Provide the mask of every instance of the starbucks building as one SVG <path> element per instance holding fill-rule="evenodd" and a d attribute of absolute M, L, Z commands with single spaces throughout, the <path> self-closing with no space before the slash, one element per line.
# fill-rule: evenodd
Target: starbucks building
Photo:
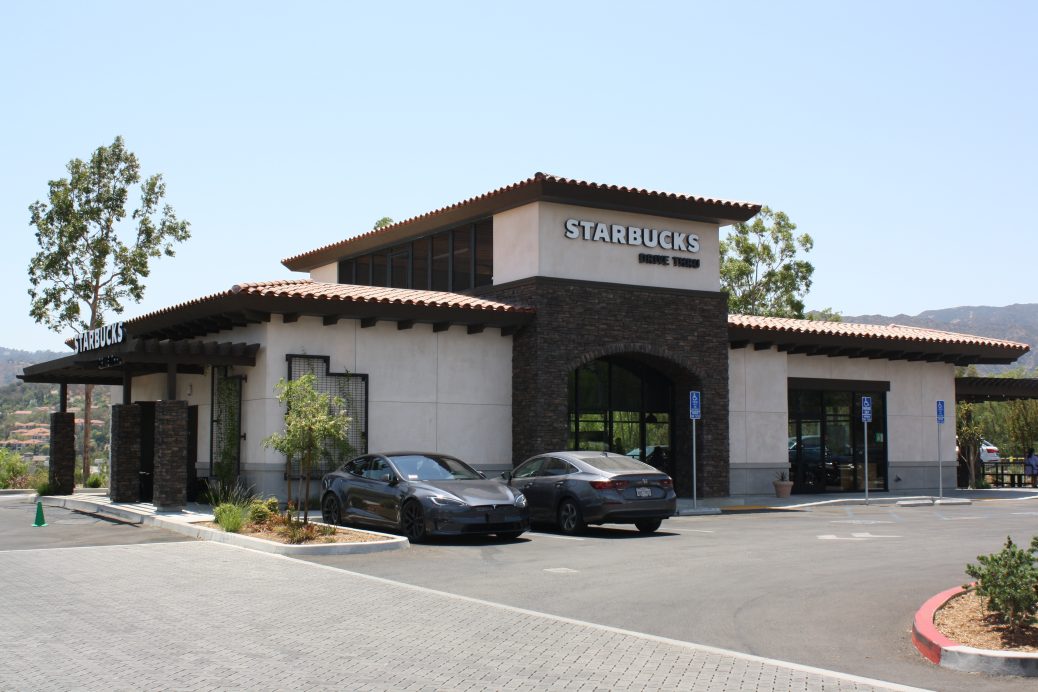
<path fill-rule="evenodd" d="M 591 183 L 538 174 L 527 180 L 379 229 L 290 257 L 282 262 L 300 278 L 243 284 L 76 337 L 71 355 L 24 369 L 24 381 L 113 385 L 111 492 L 116 501 L 150 500 L 167 507 L 183 505 L 195 477 L 209 476 L 217 464 L 227 463 L 260 492 L 284 497 L 287 478 L 299 474 L 261 440 L 282 428 L 284 416 L 273 391 L 278 380 L 314 372 L 320 389 L 344 397 L 351 419 L 353 452 L 417 449 L 453 454 L 488 473 L 500 472 L 542 451 L 579 448 L 632 454 L 672 474 L 682 495 L 721 496 L 770 492 L 775 473 L 788 469 L 799 493 L 936 488 L 939 454 L 944 454 L 944 484 L 955 484 L 953 425 L 935 426 L 934 402 L 944 401 L 953 424 L 957 365 L 1012 362 L 1029 349 L 1021 343 L 901 326 L 880 326 L 731 315 L 719 284 L 719 228 L 751 219 L 760 205 Z M 52 473 L 59 488 L 71 486 L 73 415 L 60 411 L 52 415 Z M 696 478 L 692 477 L 693 427 L 689 419 L 689 392 L 699 392 L 701 415 L 695 426 Z M 871 397 L 873 422 L 863 431 L 861 397 Z"/>

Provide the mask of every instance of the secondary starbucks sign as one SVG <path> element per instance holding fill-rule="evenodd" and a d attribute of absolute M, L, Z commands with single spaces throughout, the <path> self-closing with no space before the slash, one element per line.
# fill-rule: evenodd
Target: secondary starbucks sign
<path fill-rule="evenodd" d="M 700 248 L 698 236 L 671 230 L 610 223 L 594 220 L 570 218 L 565 221 L 565 237 L 570 239 L 630 246 L 668 252 L 668 254 L 643 252 L 638 255 L 638 263 L 689 268 L 698 268 L 700 263 L 699 258 L 687 256 L 697 254 Z"/>
<path fill-rule="evenodd" d="M 80 353 L 122 343 L 125 339 L 124 322 L 118 322 L 113 324 L 104 326 L 78 334 L 73 339 L 75 351 Z"/>

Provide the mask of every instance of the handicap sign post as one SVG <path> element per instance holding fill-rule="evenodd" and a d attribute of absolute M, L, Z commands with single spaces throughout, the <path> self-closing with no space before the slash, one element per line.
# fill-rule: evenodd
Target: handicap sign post
<path fill-rule="evenodd" d="M 696 457 L 696 421 L 701 419 L 701 396 L 699 391 L 689 391 L 689 404 L 690 418 L 692 422 L 692 485 L 693 509 L 697 508 Z"/>
<path fill-rule="evenodd" d="M 943 499 L 943 472 L 941 454 L 941 428 L 945 421 L 945 400 L 936 400 L 936 407 L 937 433 L 937 450 L 938 462 L 939 484 L 939 499 Z"/>
<path fill-rule="evenodd" d="M 862 396 L 861 401 L 861 415 L 863 424 L 864 454 L 864 473 L 865 503 L 867 506 L 869 499 L 868 455 L 869 440 L 868 437 L 868 423 L 872 421 L 872 396 Z"/>

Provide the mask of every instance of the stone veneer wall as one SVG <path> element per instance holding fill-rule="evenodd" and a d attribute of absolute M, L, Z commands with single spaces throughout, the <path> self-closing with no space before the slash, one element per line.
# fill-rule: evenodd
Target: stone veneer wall
<path fill-rule="evenodd" d="M 75 480 L 74 476 L 75 468 L 75 450 L 74 413 L 68 413 L 55 412 L 50 415 L 50 455 L 48 477 L 51 495 L 69 495 L 74 492 Z"/>
<path fill-rule="evenodd" d="M 109 495 L 114 502 L 138 502 L 140 497 L 141 435 L 141 410 L 138 404 L 118 404 L 111 407 L 111 428 L 112 432 Z"/>
<path fill-rule="evenodd" d="M 181 509 L 186 503 L 187 477 L 186 473 L 188 432 L 188 406 L 186 401 L 180 400 L 155 402 L 154 503 L 159 510 Z"/>
<path fill-rule="evenodd" d="M 727 307 L 726 298 L 722 293 L 672 290 L 537 277 L 480 290 L 480 296 L 536 307 L 537 317 L 513 336 L 513 465 L 540 452 L 566 449 L 568 437 L 568 374 L 580 365 L 609 354 L 636 357 L 670 376 L 675 386 L 675 412 L 674 477 L 680 495 L 691 496 L 691 425 L 687 418 L 689 389 L 698 389 L 702 393 L 703 419 L 697 423 L 697 491 L 700 496 L 725 496 L 729 494 L 729 415 Z"/>

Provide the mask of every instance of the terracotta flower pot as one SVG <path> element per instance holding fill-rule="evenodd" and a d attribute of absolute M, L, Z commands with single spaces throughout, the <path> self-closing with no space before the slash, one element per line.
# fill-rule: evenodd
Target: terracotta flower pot
<path fill-rule="evenodd" d="M 790 497 L 793 485 L 793 481 L 774 480 L 773 482 L 776 498 L 786 498 Z"/>

